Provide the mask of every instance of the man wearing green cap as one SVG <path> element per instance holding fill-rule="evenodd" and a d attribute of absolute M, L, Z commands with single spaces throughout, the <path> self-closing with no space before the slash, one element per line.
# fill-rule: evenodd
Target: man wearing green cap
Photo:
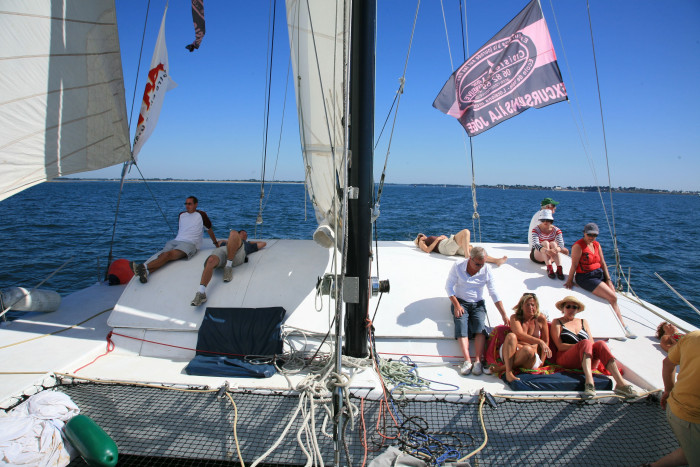
<path fill-rule="evenodd" d="M 541 214 L 543 210 L 550 210 L 553 216 L 556 210 L 556 206 L 560 203 L 547 196 L 541 202 L 541 206 L 540 210 L 535 213 L 532 218 L 530 224 L 527 234 L 528 242 L 530 249 L 534 248 L 532 238 L 532 231 L 540 222 Z"/>

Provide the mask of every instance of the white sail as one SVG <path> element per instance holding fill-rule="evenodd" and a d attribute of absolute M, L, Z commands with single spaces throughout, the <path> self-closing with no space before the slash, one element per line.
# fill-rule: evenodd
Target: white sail
<path fill-rule="evenodd" d="M 345 136 L 343 123 L 344 111 L 344 93 L 347 56 L 349 52 L 347 22 L 350 10 L 344 10 L 349 2 L 330 2 L 326 0 L 287 0 L 287 18 L 294 75 L 294 83 L 296 96 L 306 183 L 320 229 L 313 238 L 328 248 L 333 244 L 327 237 L 325 242 L 318 237 L 326 237 L 322 232 L 341 232 L 340 200 L 338 194 L 344 185 L 345 173 L 343 159 Z"/>
<path fill-rule="evenodd" d="M 130 147 L 122 70 L 114 0 L 87 0 L 60 2 L 5 0 L 0 8 L 0 118 L 0 161 L 4 169 L 0 173 L 0 201 L 29 187 L 58 176 L 103 168 L 129 160 Z"/>

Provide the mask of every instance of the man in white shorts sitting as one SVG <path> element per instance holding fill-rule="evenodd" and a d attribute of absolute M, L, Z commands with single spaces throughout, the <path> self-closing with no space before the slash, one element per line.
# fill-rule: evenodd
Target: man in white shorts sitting
<path fill-rule="evenodd" d="M 247 241 L 247 232 L 244 230 L 239 231 L 231 230 L 228 239 L 219 242 L 220 246 L 215 249 L 206 259 L 204 265 L 204 269 L 201 277 L 199 289 L 191 302 L 191 306 L 199 306 L 207 301 L 206 288 L 212 277 L 215 269 L 219 268 L 223 268 L 223 282 L 230 282 L 233 277 L 233 268 L 242 264 L 247 261 L 247 255 L 257 251 L 265 247 L 267 242 L 259 241 Z"/>
<path fill-rule="evenodd" d="M 129 262 L 134 273 L 139 279 L 141 283 L 146 283 L 148 275 L 171 261 L 192 257 L 202 245 L 202 229 L 205 227 L 214 245 L 218 247 L 219 245 L 212 229 L 212 223 L 205 212 L 197 210 L 198 201 L 196 197 L 190 195 L 185 202 L 186 210 L 179 214 L 178 233 L 175 239 L 168 241 L 156 259 L 146 263 Z"/>

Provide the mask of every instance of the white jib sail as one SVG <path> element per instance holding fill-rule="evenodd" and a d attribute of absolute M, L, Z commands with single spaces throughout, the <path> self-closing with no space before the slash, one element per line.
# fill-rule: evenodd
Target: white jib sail
<path fill-rule="evenodd" d="M 0 200 L 29 187 L 58 176 L 103 168 L 129 160 L 130 149 L 121 60 L 114 0 L 56 2 L 7 0 L 0 7 L 0 159 Z"/>
<path fill-rule="evenodd" d="M 343 122 L 344 112 L 345 63 L 348 52 L 349 12 L 344 10 L 349 2 L 331 2 L 327 0 L 287 0 L 286 4 L 291 53 L 294 72 L 294 84 L 296 96 L 306 183 L 319 226 L 328 225 L 338 238 L 342 228 L 341 224 L 342 216 L 340 210 L 342 203 L 340 192 L 344 186 L 345 176 L 343 157 L 345 142 Z M 329 248 L 333 243 L 318 240 L 315 234 L 315 239 Z"/>
<path fill-rule="evenodd" d="M 178 86 L 171 78 L 165 36 L 165 25 L 167 10 L 166 6 L 162 20 L 154 52 L 148 74 L 144 92 L 132 151 L 134 160 L 137 160 L 137 156 L 142 147 L 153 132 L 157 123 L 163 104 L 166 92 Z"/>

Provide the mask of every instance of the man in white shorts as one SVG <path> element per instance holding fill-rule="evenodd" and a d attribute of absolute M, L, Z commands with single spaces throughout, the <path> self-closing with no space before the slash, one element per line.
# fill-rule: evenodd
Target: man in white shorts
<path fill-rule="evenodd" d="M 202 245 L 202 228 L 206 229 L 214 245 L 218 247 L 219 245 L 213 231 L 212 224 L 206 213 L 197 209 L 198 201 L 196 197 L 190 195 L 185 202 L 186 210 L 179 214 L 178 234 L 175 239 L 168 241 L 156 259 L 146 263 L 129 262 L 135 275 L 139 277 L 140 283 L 146 283 L 148 275 L 171 261 L 192 257 Z"/>
<path fill-rule="evenodd" d="M 206 288 L 213 275 L 214 269 L 223 268 L 223 282 L 231 282 L 233 275 L 233 268 L 247 262 L 247 255 L 257 251 L 265 247 L 267 242 L 259 241 L 247 241 L 247 232 L 244 230 L 239 231 L 231 230 L 228 239 L 219 242 L 220 246 L 213 251 L 206 259 L 204 265 L 204 269 L 201 277 L 199 289 L 191 302 L 191 306 L 199 306 L 207 301 Z"/>

